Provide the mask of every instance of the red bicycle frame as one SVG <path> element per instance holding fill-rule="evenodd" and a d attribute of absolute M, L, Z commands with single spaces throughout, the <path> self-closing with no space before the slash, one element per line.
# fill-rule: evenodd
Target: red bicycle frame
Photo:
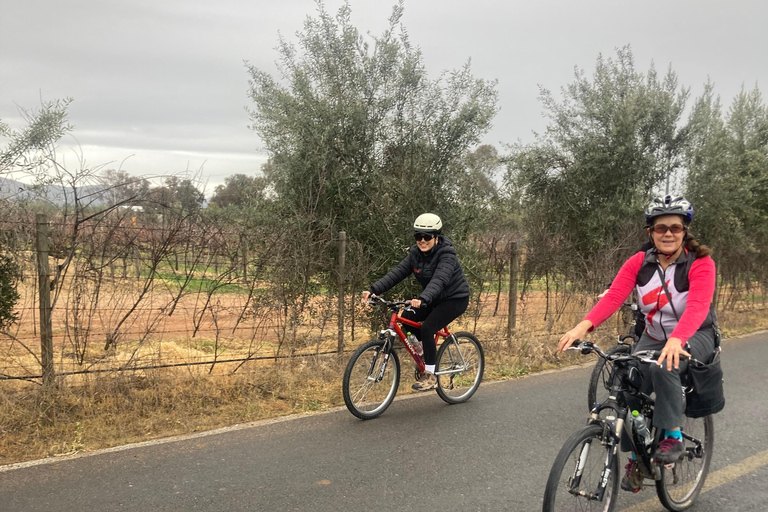
<path fill-rule="evenodd" d="M 393 312 L 389 325 L 389 329 L 394 331 L 398 336 L 416 363 L 420 371 L 425 371 L 424 359 L 416 353 L 414 349 L 406 339 L 405 335 L 399 324 L 408 325 L 419 329 L 423 326 L 421 323 L 410 320 L 399 315 L 398 312 Z M 446 326 L 440 330 L 437 331 L 435 335 L 435 343 L 437 344 L 439 337 L 446 338 L 451 335 Z"/>

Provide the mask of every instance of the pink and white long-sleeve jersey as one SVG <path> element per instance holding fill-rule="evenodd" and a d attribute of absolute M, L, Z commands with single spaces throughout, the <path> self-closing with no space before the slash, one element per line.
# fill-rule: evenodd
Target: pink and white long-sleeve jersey
<path fill-rule="evenodd" d="M 613 282 L 608 292 L 590 311 L 585 318 L 596 327 L 610 317 L 622 304 L 635 288 L 639 299 L 639 307 L 646 318 L 646 332 L 654 339 L 663 341 L 673 337 L 680 339 L 683 346 L 708 318 L 716 283 L 716 271 L 714 261 L 708 256 L 696 259 L 691 263 L 687 280 L 682 276 L 675 277 L 676 273 L 685 272 L 689 258 L 695 257 L 686 251 L 664 271 L 656 260 L 655 250 L 647 253 L 638 252 L 625 262 Z M 672 299 L 671 305 L 662 286 L 662 276 Z M 675 310 L 680 317 L 676 318 Z"/>

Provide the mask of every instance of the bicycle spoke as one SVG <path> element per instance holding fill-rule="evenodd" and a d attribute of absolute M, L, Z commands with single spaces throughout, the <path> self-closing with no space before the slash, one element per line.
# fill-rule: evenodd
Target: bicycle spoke
<path fill-rule="evenodd" d="M 373 382 L 369 381 L 358 390 L 353 397 L 353 400 L 358 403 L 364 403 L 369 391 L 373 388 Z"/>

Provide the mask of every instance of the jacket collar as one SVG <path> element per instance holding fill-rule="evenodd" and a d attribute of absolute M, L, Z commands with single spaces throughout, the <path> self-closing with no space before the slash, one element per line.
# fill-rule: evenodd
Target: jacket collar
<path fill-rule="evenodd" d="M 657 248 L 653 247 L 646 252 L 644 260 L 644 263 L 657 264 L 658 260 L 659 253 Z M 672 264 L 679 264 L 686 263 L 690 256 L 687 249 L 683 248 L 683 250 L 678 257 Z"/>

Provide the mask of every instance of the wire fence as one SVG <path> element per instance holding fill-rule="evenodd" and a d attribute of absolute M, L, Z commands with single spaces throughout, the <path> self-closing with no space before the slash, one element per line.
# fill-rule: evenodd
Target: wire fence
<path fill-rule="evenodd" d="M 278 261 L 270 260 L 269 241 L 250 240 L 237 230 L 207 229 L 182 222 L 143 226 L 135 218 L 118 217 L 111 224 L 47 222 L 34 228 L 24 221 L 0 223 L 1 228 L 16 231 L 9 247 L 20 264 L 16 323 L 0 334 L 0 381 L 35 381 L 45 377 L 46 363 L 56 377 L 191 366 L 227 367 L 233 373 L 245 363 L 343 354 L 370 337 L 385 321 L 385 317 L 359 303 L 359 275 L 345 271 L 342 246 L 338 269 L 338 289 L 313 281 L 309 275 L 288 283 Z M 542 340 L 578 319 L 595 301 L 595 297 L 546 282 L 527 281 L 522 294 L 517 286 L 523 281 L 513 256 L 506 265 L 488 265 L 471 299 L 470 308 L 451 328 L 475 332 L 488 344 L 512 345 L 521 340 Z M 734 303 L 743 308 L 763 307 L 761 302 L 747 299 Z M 50 291 L 50 299 L 44 299 L 39 283 L 41 274 Z M 48 245 L 42 250 L 38 233 L 41 229 L 51 230 L 43 237 Z M 629 321 L 620 317 L 615 320 L 616 331 Z M 41 273 L 41 257 L 51 270 Z"/>

